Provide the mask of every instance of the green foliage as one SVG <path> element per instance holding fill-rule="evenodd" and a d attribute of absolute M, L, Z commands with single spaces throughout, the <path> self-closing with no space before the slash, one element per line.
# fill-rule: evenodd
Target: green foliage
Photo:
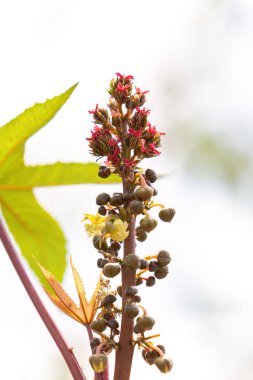
<path fill-rule="evenodd" d="M 28 263 L 39 277 L 43 278 L 34 258 L 35 257 L 41 265 L 46 266 L 61 282 L 66 266 L 66 241 L 59 225 L 38 203 L 32 191 L 34 187 L 104 182 L 104 180 L 97 176 L 98 165 L 91 163 L 84 164 L 80 163 L 58 163 L 46 165 L 26 166 L 24 162 L 25 141 L 49 122 L 67 100 L 77 86 L 75 85 L 62 94 L 41 104 L 36 104 L 7 124 L 0 128 L 0 204 L 4 218 L 8 226 Z M 107 183 L 120 181 L 116 176 L 110 176 L 106 181 Z"/>

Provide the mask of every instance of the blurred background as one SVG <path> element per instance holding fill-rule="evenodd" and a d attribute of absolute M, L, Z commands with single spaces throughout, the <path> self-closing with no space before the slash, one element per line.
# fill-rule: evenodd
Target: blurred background
<path fill-rule="evenodd" d="M 251 0 L 215 0 L 143 1 L 27 0 L 11 0 L 0 4 L 0 46 L 1 50 L 0 97 L 1 104 L 0 125 L 4 124 L 28 107 L 62 92 L 79 80 L 79 85 L 70 99 L 49 125 L 29 140 L 26 146 L 26 163 L 31 164 L 64 161 L 91 161 L 85 139 L 92 126 L 87 110 L 93 109 L 96 103 L 102 106 L 107 102 L 106 87 L 116 71 L 133 75 L 137 86 L 144 90 L 149 89 L 147 108 L 151 110 L 151 122 L 164 132 L 162 155 L 155 159 L 144 161 L 143 166 L 153 168 L 160 174 L 166 174 L 157 183 L 159 201 L 178 211 L 171 225 L 161 223 L 146 242 L 139 245 L 139 255 L 153 254 L 158 249 L 168 249 L 173 257 L 169 277 L 149 290 L 141 288 L 143 304 L 156 320 L 155 332 L 162 334 L 156 342 L 166 345 L 168 356 L 174 360 L 174 369 L 167 376 L 174 380 L 237 380 L 253 379 L 253 306 L 252 291 L 253 239 L 252 234 L 253 210 L 253 131 L 252 127 L 253 115 L 253 5 Z M 26 295 L 2 246 L 0 246 L 0 378 L 7 380 L 71 380 L 69 372 L 49 335 Z M 82 213 L 96 213 L 95 195 L 102 191 L 112 192 L 121 188 L 117 186 L 79 186 L 37 189 L 36 194 L 41 203 L 60 223 L 68 239 L 68 249 L 84 279 L 87 292 L 91 295 L 97 279 L 96 256 L 91 243 L 85 235 L 81 223 Z M 88 362 L 89 349 L 86 334 L 82 327 L 58 311 L 45 296 L 35 278 L 31 275 L 35 284 L 57 323 L 76 353 L 89 379 L 93 379 Z M 150 367 L 143 361 L 140 353 L 136 352 L 131 379 L 142 377 L 147 380 L 165 378 L 156 368 Z M 64 288 L 75 298 L 74 286 L 68 269 L 64 281 Z"/>

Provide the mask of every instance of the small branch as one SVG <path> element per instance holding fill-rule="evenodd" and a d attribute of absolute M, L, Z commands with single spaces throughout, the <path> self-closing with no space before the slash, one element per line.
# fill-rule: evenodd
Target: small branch
<path fill-rule="evenodd" d="M 23 285 L 31 300 L 51 335 L 60 351 L 72 375 L 74 380 L 87 380 L 71 348 L 67 343 L 62 335 L 60 331 L 48 312 L 41 300 L 32 283 L 24 269 L 22 262 L 19 257 L 9 237 L 1 219 L 0 220 L 0 238 L 13 265 Z"/>

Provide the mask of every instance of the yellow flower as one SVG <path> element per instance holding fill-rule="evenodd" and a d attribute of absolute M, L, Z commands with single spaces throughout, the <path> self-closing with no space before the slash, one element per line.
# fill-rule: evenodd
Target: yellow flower
<path fill-rule="evenodd" d="M 119 242 L 124 240 L 128 237 L 129 233 L 127 230 L 128 226 L 128 224 L 127 222 L 123 222 L 122 220 L 117 218 L 117 219 L 114 220 L 113 225 L 114 228 L 113 229 L 109 234 L 111 239 L 112 239 Z"/>
<path fill-rule="evenodd" d="M 88 214 L 84 214 L 85 218 L 82 221 L 88 220 L 91 223 L 85 223 L 84 226 L 85 229 L 88 235 L 88 236 L 93 237 L 96 235 L 100 234 L 104 226 L 105 217 L 102 217 L 98 214 L 94 216 L 95 215 Z"/>

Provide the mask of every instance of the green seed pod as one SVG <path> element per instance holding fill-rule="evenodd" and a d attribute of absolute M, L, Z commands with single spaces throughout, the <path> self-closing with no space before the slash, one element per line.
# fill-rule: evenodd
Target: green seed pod
<path fill-rule="evenodd" d="M 107 322 L 104 318 L 100 318 L 100 319 L 95 320 L 91 322 L 91 329 L 95 331 L 97 331 L 101 333 L 102 332 L 106 329 Z"/>
<path fill-rule="evenodd" d="M 142 331 L 147 331 L 152 329 L 155 323 L 155 320 L 151 317 L 147 315 L 143 315 L 145 316 L 139 317 L 137 319 L 137 321 L 136 321 L 139 327 Z"/>
<path fill-rule="evenodd" d="M 138 292 L 138 291 L 137 287 L 133 286 L 129 286 L 125 291 L 125 295 L 128 296 L 133 296 L 137 294 Z"/>
<path fill-rule="evenodd" d="M 168 275 L 169 271 L 168 266 L 161 266 L 163 267 L 159 267 L 155 270 L 154 274 L 157 279 L 162 279 L 166 277 Z"/>
<path fill-rule="evenodd" d="M 134 254 L 129 254 L 124 258 L 123 265 L 127 267 L 134 270 L 138 269 L 140 266 L 140 260 L 139 256 L 138 256 Z"/>
<path fill-rule="evenodd" d="M 154 170 L 150 169 L 148 169 L 145 171 L 145 175 L 146 179 L 152 183 L 153 183 L 157 180 L 157 176 Z"/>
<path fill-rule="evenodd" d="M 164 250 L 160 251 L 159 251 L 158 255 L 157 260 L 160 266 L 164 266 L 169 264 L 171 261 L 171 257 L 169 253 L 170 252 L 168 252 Z"/>
<path fill-rule="evenodd" d="M 139 309 L 135 302 L 130 302 L 128 303 L 124 306 L 124 314 L 128 317 L 132 319 L 136 317 L 139 313 Z"/>
<path fill-rule="evenodd" d="M 150 232 L 154 229 L 155 229 L 157 225 L 157 221 L 154 219 L 148 218 L 146 217 L 140 220 L 140 226 L 142 229 L 143 230 L 149 233 Z"/>
<path fill-rule="evenodd" d="M 134 193 L 137 198 L 142 201 L 149 201 L 152 197 L 154 192 L 152 187 L 148 186 L 140 186 L 140 187 L 136 189 Z"/>
<path fill-rule="evenodd" d="M 92 350 L 98 346 L 101 342 L 100 338 L 96 337 L 93 337 L 90 341 L 90 346 Z"/>
<path fill-rule="evenodd" d="M 133 200 L 132 202 L 131 200 L 130 206 L 130 210 L 132 214 L 136 215 L 141 214 L 144 210 L 144 205 L 142 201 L 138 200 Z"/>
<path fill-rule="evenodd" d="M 162 373 L 166 373 L 170 372 L 173 366 L 173 363 L 171 359 L 157 358 L 154 363 L 157 367 Z"/>
<path fill-rule="evenodd" d="M 106 205 L 110 200 L 110 195 L 106 193 L 103 193 L 99 194 L 96 198 L 96 204 L 100 206 L 102 205 Z"/>
<path fill-rule="evenodd" d="M 121 268 L 119 264 L 111 263 L 107 263 L 103 268 L 103 274 L 107 277 L 112 278 L 116 276 L 120 273 L 121 269 Z"/>
<path fill-rule="evenodd" d="M 121 285 L 117 287 L 117 292 L 121 298 L 122 296 L 122 286 Z"/>
<path fill-rule="evenodd" d="M 171 222 L 173 218 L 175 215 L 176 211 L 174 209 L 170 208 L 165 208 L 161 209 L 159 213 L 159 217 L 162 221 L 167 222 Z"/>
<path fill-rule="evenodd" d="M 89 361 L 93 369 L 96 373 L 100 373 L 104 371 L 107 365 L 108 359 L 106 355 L 102 354 L 93 354 L 89 359 Z"/>
<path fill-rule="evenodd" d="M 93 245 L 97 250 L 101 250 L 106 251 L 108 247 L 107 244 L 106 240 L 103 240 L 101 236 L 99 235 L 95 235 L 93 239 Z"/>

